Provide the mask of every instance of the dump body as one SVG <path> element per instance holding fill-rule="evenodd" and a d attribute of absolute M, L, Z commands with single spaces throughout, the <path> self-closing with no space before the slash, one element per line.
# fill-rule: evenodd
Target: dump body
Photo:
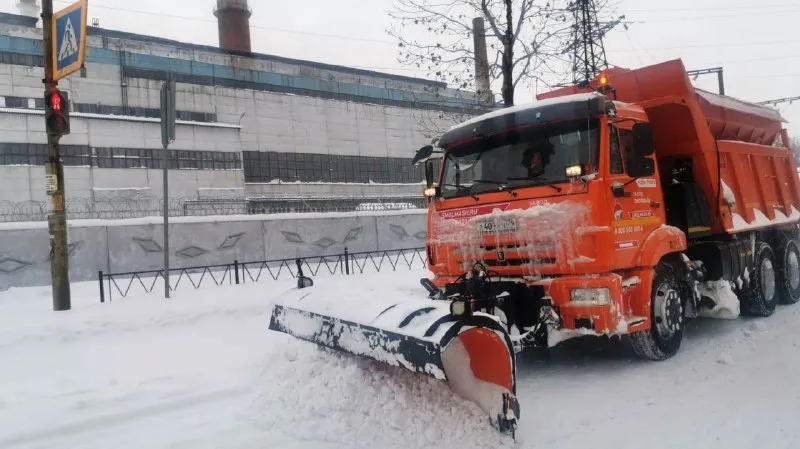
<path fill-rule="evenodd" d="M 710 215 L 710 226 L 701 226 L 692 233 L 698 236 L 719 233 L 733 234 L 769 226 L 796 223 L 800 218 L 800 182 L 793 153 L 788 148 L 788 139 L 781 125 L 786 121 L 775 111 L 769 108 L 694 88 L 682 62 L 675 60 L 634 70 L 612 69 L 605 74 L 614 93 L 608 95 L 619 102 L 630 103 L 643 108 L 652 127 L 662 186 L 673 184 L 672 171 L 680 165 L 690 164 L 693 179 L 702 189 Z M 586 91 L 574 86 L 538 95 L 539 100 Z"/>

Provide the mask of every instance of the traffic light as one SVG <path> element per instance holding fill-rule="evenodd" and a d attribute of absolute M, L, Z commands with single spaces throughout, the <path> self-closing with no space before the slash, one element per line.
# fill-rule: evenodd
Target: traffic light
<path fill-rule="evenodd" d="M 70 133 L 69 104 L 69 98 L 67 93 L 63 92 L 56 88 L 45 93 L 45 108 L 46 112 L 45 117 L 47 134 L 50 135 L 62 136 Z"/>

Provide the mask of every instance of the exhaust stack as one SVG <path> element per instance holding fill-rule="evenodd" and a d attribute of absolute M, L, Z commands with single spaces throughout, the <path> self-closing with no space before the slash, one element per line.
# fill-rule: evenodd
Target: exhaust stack
<path fill-rule="evenodd" d="M 251 52 L 250 19 L 252 12 L 248 5 L 247 0 L 217 0 L 214 14 L 218 21 L 219 45 L 222 50 L 240 52 Z"/>

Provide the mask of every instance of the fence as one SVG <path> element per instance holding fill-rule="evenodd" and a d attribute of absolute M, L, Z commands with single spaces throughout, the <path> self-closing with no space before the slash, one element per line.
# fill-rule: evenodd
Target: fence
<path fill-rule="evenodd" d="M 322 212 L 345 212 L 367 210 L 389 210 L 426 208 L 425 198 L 418 196 L 391 196 L 358 198 L 350 197 L 331 197 L 309 198 L 294 197 L 278 198 L 247 198 L 241 197 L 204 199 L 190 198 L 169 198 L 168 203 L 169 216 L 198 216 Z M 66 201 L 67 216 L 71 219 L 124 219 L 163 215 L 163 200 L 159 198 L 143 198 L 79 198 Z M 0 201 L 0 222 L 46 221 L 49 209 L 49 203 L 45 201 L 30 201 L 20 202 Z"/>
<path fill-rule="evenodd" d="M 342 254 L 307 257 L 303 258 L 250 262 L 234 261 L 228 264 L 170 269 L 170 292 L 177 291 L 182 285 L 187 288 L 200 289 L 205 281 L 206 286 L 235 285 L 258 282 L 262 279 L 277 281 L 281 279 L 296 279 L 298 274 L 297 267 L 301 267 L 305 276 L 332 275 L 352 275 L 391 269 L 393 271 L 404 268 L 409 270 L 427 268 L 426 248 L 419 248 L 353 253 L 346 251 Z M 114 292 L 122 299 L 133 293 L 132 288 L 150 295 L 155 290 L 164 287 L 163 269 L 122 273 L 98 273 L 100 301 L 113 300 Z"/>

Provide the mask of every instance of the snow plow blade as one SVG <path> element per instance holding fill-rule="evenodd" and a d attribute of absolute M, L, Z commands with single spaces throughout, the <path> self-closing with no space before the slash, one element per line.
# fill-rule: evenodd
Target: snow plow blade
<path fill-rule="evenodd" d="M 334 298 L 323 288 L 294 289 L 281 303 L 274 306 L 269 328 L 325 347 L 399 367 L 444 381 L 459 395 L 475 403 L 489 416 L 491 424 L 500 431 L 514 433 L 519 415 L 519 407 L 516 401 L 516 362 L 511 340 L 501 324 L 493 315 L 477 314 L 462 318 L 454 318 L 449 312 L 449 302 L 416 297 L 409 298 L 409 292 L 375 292 L 375 298 L 356 300 L 351 294 L 346 298 Z"/>

